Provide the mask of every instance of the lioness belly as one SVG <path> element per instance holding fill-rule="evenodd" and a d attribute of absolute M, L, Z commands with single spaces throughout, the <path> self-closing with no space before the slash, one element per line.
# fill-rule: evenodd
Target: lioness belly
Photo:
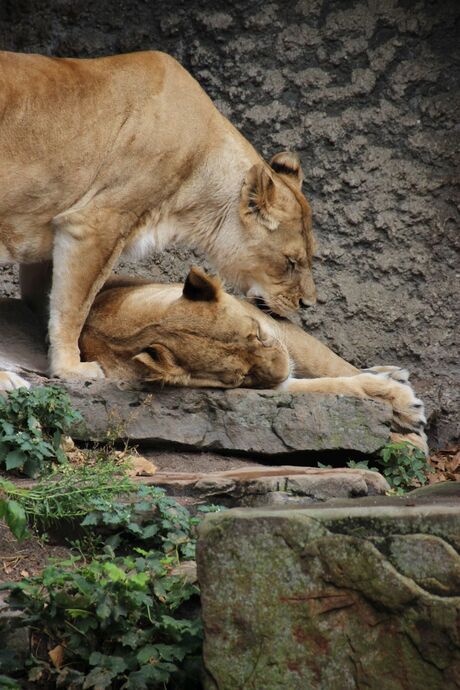
<path fill-rule="evenodd" d="M 31 263 L 43 261 L 51 259 L 53 247 L 53 230 L 49 224 L 42 225 L 29 217 L 22 219 L 19 218 L 13 221 L 0 222 L 0 263 L 7 263 L 11 262 L 24 263 Z"/>

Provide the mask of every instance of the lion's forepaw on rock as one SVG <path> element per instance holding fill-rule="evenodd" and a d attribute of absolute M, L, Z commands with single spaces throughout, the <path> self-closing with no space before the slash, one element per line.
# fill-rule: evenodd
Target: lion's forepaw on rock
<path fill-rule="evenodd" d="M 386 379 L 391 379 L 400 383 L 408 383 L 410 374 L 408 370 L 397 366 L 386 365 L 382 366 L 376 366 L 368 368 L 361 370 L 363 373 L 380 374 L 384 375 Z"/>
<path fill-rule="evenodd" d="M 393 418 L 391 428 L 393 441 L 407 440 L 428 454 L 427 440 L 424 431 L 426 420 L 424 404 L 416 395 L 412 387 L 408 382 L 408 374 L 406 370 L 395 367 L 374 367 L 373 369 L 359 375 L 365 394 L 371 397 L 384 399 L 392 405 L 393 411 Z"/>
<path fill-rule="evenodd" d="M 53 376 L 68 381 L 87 381 L 91 380 L 104 379 L 105 377 L 103 370 L 97 362 L 82 362 L 75 364 L 71 367 L 60 366 L 52 367 L 51 372 Z"/>

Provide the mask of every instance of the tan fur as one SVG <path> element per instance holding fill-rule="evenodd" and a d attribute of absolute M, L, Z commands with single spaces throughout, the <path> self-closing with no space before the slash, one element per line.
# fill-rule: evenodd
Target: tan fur
<path fill-rule="evenodd" d="M 0 396 L 6 396 L 10 392 L 16 389 L 24 387 L 29 388 L 30 384 L 24 379 L 15 373 L 10 371 L 0 371 Z"/>
<path fill-rule="evenodd" d="M 176 242 L 206 251 L 224 277 L 246 293 L 263 298 L 273 311 L 284 314 L 298 307 L 300 300 L 311 304 L 316 298 L 311 269 L 313 241 L 310 207 L 300 191 L 302 178 L 298 157 L 288 152 L 277 154 L 268 165 L 230 123 L 216 109 L 198 84 L 175 60 L 161 53 L 147 52 L 88 60 L 62 59 L 0 52 L 0 261 L 32 264 L 52 259 L 54 264 L 49 323 L 51 373 L 62 377 L 93 378 L 103 375 L 96 361 L 81 363 L 77 340 L 93 300 L 122 253 L 135 256 Z M 23 297 L 33 300 L 40 281 L 40 273 L 34 266 L 32 282 L 22 270 Z"/>
<path fill-rule="evenodd" d="M 249 303 L 227 294 L 218 281 L 195 268 L 191 270 L 184 285 L 162 285 L 120 277 L 112 278 L 95 300 L 80 339 L 81 354 L 89 360 L 98 359 L 107 377 L 195 387 L 220 387 L 280 388 L 292 392 L 321 392 L 384 400 L 392 406 L 394 414 L 394 429 L 426 451 L 426 440 L 423 432 L 424 418 L 423 404 L 417 399 L 407 381 L 408 373 L 397 367 L 376 367 L 362 372 L 343 360 L 321 343 L 288 321 L 274 320 Z"/>

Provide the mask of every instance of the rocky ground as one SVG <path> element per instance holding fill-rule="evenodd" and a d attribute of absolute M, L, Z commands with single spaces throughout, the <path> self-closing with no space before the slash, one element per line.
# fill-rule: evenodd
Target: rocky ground
<path fill-rule="evenodd" d="M 266 157 L 285 147 L 299 150 L 306 175 L 305 190 L 312 202 L 320 252 L 315 264 L 320 304 L 301 313 L 300 320 L 309 331 L 358 366 L 385 363 L 400 363 L 412 370 L 417 389 L 429 406 L 431 444 L 439 447 L 459 436 L 455 415 L 458 409 L 458 349 L 454 335 L 458 326 L 458 216 L 454 166 L 458 137 L 454 119 L 458 110 L 458 3 L 450 0 L 441 3 L 388 0 L 371 4 L 349 0 L 300 0 L 292 3 L 201 0 L 147 3 L 142 0 L 122 0 L 90 6 L 82 0 L 39 1 L 35 0 L 5 0 L 0 7 L 0 48 L 79 57 L 153 48 L 171 52 L 191 71 L 225 113 Z M 202 259 L 182 249 L 172 249 L 162 256 L 119 268 L 163 280 L 183 279 L 189 265 Z M 0 289 L 10 297 L 16 293 L 17 275 L 14 267 L 0 269 Z"/>

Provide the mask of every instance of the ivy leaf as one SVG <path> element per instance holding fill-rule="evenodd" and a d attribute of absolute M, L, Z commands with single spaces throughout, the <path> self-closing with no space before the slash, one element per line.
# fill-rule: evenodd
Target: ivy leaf
<path fill-rule="evenodd" d="M 158 660 L 160 656 L 155 645 L 147 644 L 139 650 L 136 656 L 138 663 L 142 665 L 146 664 L 152 660 Z"/>
<path fill-rule="evenodd" d="M 103 668 L 112 672 L 114 676 L 126 670 L 127 666 L 123 658 L 118 656 L 106 655 L 102 653 L 96 651 L 91 653 L 89 660 L 90 665 Z"/>
<path fill-rule="evenodd" d="M 156 645 L 156 649 L 159 654 L 161 659 L 167 661 L 183 660 L 186 654 L 186 650 L 178 645 L 168 645 L 160 643 Z"/>
<path fill-rule="evenodd" d="M 170 673 L 162 668 L 148 664 L 148 665 L 143 666 L 137 671 L 129 674 L 128 681 L 125 686 L 127 690 L 148 690 L 152 688 L 152 682 L 161 683 L 159 682 L 166 683 L 170 680 Z"/>
<path fill-rule="evenodd" d="M 126 576 L 125 572 L 113 563 L 104 563 L 103 569 L 111 581 L 115 582 L 122 581 L 126 580 Z"/>
<path fill-rule="evenodd" d="M 99 618 L 103 620 L 109 618 L 111 614 L 112 610 L 110 605 L 107 603 L 107 599 L 98 605 L 96 609 L 96 613 Z"/>
<path fill-rule="evenodd" d="M 148 539 L 154 536 L 158 533 L 158 527 L 156 524 L 152 523 L 152 524 L 146 526 L 143 530 L 143 537 L 144 539 Z"/>
<path fill-rule="evenodd" d="M 150 575 L 144 572 L 140 572 L 129 577 L 129 583 L 132 584 L 141 589 L 145 589 L 147 584 L 150 579 Z"/>
<path fill-rule="evenodd" d="M 130 532 L 134 534 L 141 535 L 143 534 L 143 530 L 138 523 L 134 522 L 129 522 L 127 526 L 127 528 Z"/>
<path fill-rule="evenodd" d="M 61 447 L 60 446 L 55 450 L 56 458 L 60 464 L 66 464 L 67 462 L 67 457 L 65 453 Z"/>
<path fill-rule="evenodd" d="M 14 536 L 20 541 L 27 535 L 27 517 L 24 509 L 17 501 L 5 499 L 0 499 L 0 516 L 4 519 Z"/>
<path fill-rule="evenodd" d="M 5 420 L 1 420 L 0 422 L 0 426 L 2 427 L 4 434 L 10 436 L 14 435 L 15 431 L 14 426 L 10 423 Z"/>
<path fill-rule="evenodd" d="M 98 525 L 99 521 L 99 517 L 97 513 L 96 512 L 92 512 L 88 514 L 87 514 L 81 523 L 81 526 L 83 526 Z"/>
<path fill-rule="evenodd" d="M 96 667 L 86 676 L 85 681 L 83 685 L 83 690 L 88 690 L 93 687 L 96 690 L 104 690 L 112 687 L 112 680 L 115 674 L 111 671 L 100 667 Z"/>
<path fill-rule="evenodd" d="M 6 470 L 9 470 L 23 467 L 24 463 L 28 459 L 23 451 L 19 449 L 11 450 L 6 456 L 5 461 L 5 466 Z"/>
<path fill-rule="evenodd" d="M 131 648 L 132 649 L 136 649 L 139 643 L 142 638 L 142 632 L 137 630 L 131 630 L 122 636 L 120 640 L 123 645 Z"/>
<path fill-rule="evenodd" d="M 4 675 L 0 675 L 0 686 L 2 689 L 5 688 L 10 688 L 13 690 L 21 690 L 21 686 L 19 685 L 17 681 Z"/>
<path fill-rule="evenodd" d="M 138 513 L 150 511 L 152 509 L 152 505 L 149 501 L 143 500 L 138 502 L 137 502 L 134 507 L 136 513 L 137 512 Z"/>

